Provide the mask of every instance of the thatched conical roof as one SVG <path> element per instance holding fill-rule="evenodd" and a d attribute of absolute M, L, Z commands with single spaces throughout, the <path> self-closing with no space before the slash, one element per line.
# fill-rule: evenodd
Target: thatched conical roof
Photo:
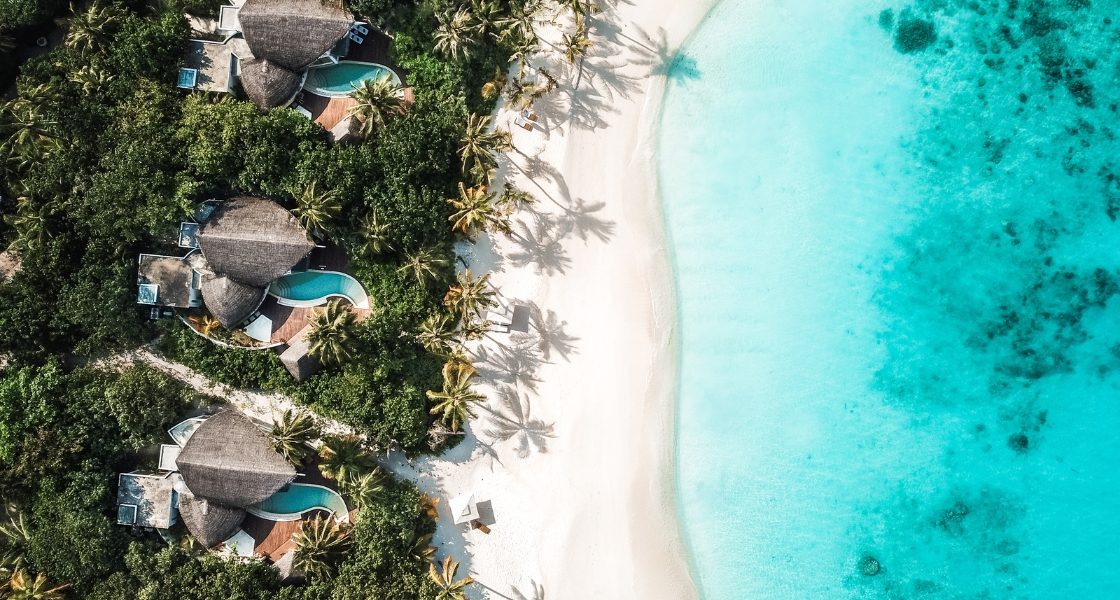
<path fill-rule="evenodd" d="M 225 276 L 218 276 L 208 275 L 203 278 L 201 288 L 204 302 L 210 313 L 216 317 L 226 329 L 232 329 L 239 325 L 259 307 L 265 298 L 267 289 L 250 286 L 233 280 Z"/>
<path fill-rule="evenodd" d="M 244 37 L 254 55 L 293 71 L 301 71 L 327 51 L 340 39 L 345 36 L 354 22 L 353 15 L 342 7 L 341 2 L 326 0 L 246 0 L 238 14 Z"/>
<path fill-rule="evenodd" d="M 209 418 L 197 428 L 180 453 L 176 462 L 186 487 L 196 496 L 233 507 L 246 507 L 264 500 L 293 480 L 297 472 L 282 456 L 271 449 L 266 435 L 248 418 L 235 411 L 225 411 Z"/>
<path fill-rule="evenodd" d="M 180 495 L 179 504 L 179 511 L 184 524 L 191 533 L 204 547 L 209 548 L 227 539 L 235 533 L 245 518 L 246 511 L 240 508 L 231 507 L 186 493 Z"/>
<path fill-rule="evenodd" d="M 286 105 L 292 101 L 301 88 L 302 84 L 302 77 L 293 71 L 264 59 L 255 58 L 241 63 L 239 79 L 242 88 L 251 101 L 263 110 Z"/>
<path fill-rule="evenodd" d="M 293 215 L 276 203 L 264 198 L 243 196 L 226 201 L 215 210 L 210 218 L 201 228 L 197 237 L 203 254 L 210 268 L 216 273 L 253 287 L 264 288 L 273 280 L 287 273 L 314 248 L 314 243 Z"/>

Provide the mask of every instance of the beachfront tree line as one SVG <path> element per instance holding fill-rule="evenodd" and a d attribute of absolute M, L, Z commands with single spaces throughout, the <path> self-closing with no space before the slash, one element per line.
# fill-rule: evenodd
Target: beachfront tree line
<path fill-rule="evenodd" d="M 217 12 L 217 1 L 97 2 L 66 6 L 51 0 L 16 0 L 0 9 L 23 11 L 18 19 L 0 18 L 0 51 L 5 65 L 43 24 L 57 18 L 66 32 L 61 45 L 20 65 L 16 96 L 0 104 L 0 242 L 23 268 L 0 284 L 0 498 L 9 514 L 0 518 L 0 589 L 33 597 L 258 598 L 459 597 L 464 580 L 454 564 L 432 564 L 431 532 L 434 509 L 412 486 L 363 467 L 339 480 L 339 486 L 364 513 L 351 530 L 306 530 L 306 540 L 327 546 L 307 553 L 326 562 L 304 587 L 281 587 L 268 566 L 222 562 L 193 548 L 134 539 L 110 520 L 115 474 L 139 464 L 138 450 L 157 441 L 168 425 L 201 400 L 161 375 L 138 367 L 118 373 L 77 366 L 151 340 L 156 350 L 220 382 L 281 392 L 356 429 L 363 453 L 393 448 L 415 451 L 452 444 L 481 396 L 470 387 L 476 374 L 461 345 L 490 329 L 483 316 L 495 297 L 487 276 L 455 271 L 451 244 L 456 236 L 474 240 L 480 231 L 509 234 L 509 216 L 532 197 L 509 186 L 490 192 L 498 154 L 512 149 L 508 132 L 496 131 L 487 116 L 500 95 L 521 108 L 557 86 L 552 74 L 533 63 L 540 49 L 531 26 L 567 11 L 576 36 L 586 36 L 590 4 L 513 1 L 480 4 L 434 1 L 354 0 L 352 10 L 394 30 L 396 60 L 406 71 L 416 99 L 407 108 L 396 101 L 400 90 L 365 87 L 355 91 L 360 142 L 333 145 L 319 127 L 287 109 L 262 113 L 241 99 L 176 90 L 173 82 L 189 34 L 182 10 Z M 346 247 L 355 273 L 377 306 L 370 317 L 358 323 L 343 306 L 329 305 L 316 319 L 314 352 L 329 368 L 299 386 L 292 382 L 273 353 L 230 350 L 208 343 L 174 321 L 149 322 L 135 303 L 136 256 L 141 250 L 174 252 L 176 227 L 202 198 L 259 193 L 284 202 L 315 236 Z M 346 472 L 347 439 L 325 439 L 314 455 Z M 458 35 L 470 49 L 454 52 L 442 40 L 445 20 L 466 10 Z M 217 333 L 220 323 L 199 323 Z"/>

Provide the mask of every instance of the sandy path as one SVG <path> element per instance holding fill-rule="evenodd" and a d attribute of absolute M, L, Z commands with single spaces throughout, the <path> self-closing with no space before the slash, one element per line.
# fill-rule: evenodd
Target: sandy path
<path fill-rule="evenodd" d="M 145 348 L 141 348 L 96 361 L 91 366 L 103 368 L 122 369 L 136 363 L 144 363 L 184 383 L 197 392 L 223 399 L 234 408 L 263 424 L 269 424 L 279 419 L 286 410 L 307 411 L 289 398 L 280 394 L 270 394 L 240 389 L 213 381 L 183 364 L 171 361 Z M 352 429 L 337 421 L 316 415 L 324 431 L 330 433 L 351 433 Z"/>

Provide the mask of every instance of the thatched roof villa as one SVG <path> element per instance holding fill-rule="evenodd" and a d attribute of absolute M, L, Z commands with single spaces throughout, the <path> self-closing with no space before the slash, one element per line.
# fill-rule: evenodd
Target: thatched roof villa
<path fill-rule="evenodd" d="M 281 455 L 270 448 L 267 436 L 255 423 L 240 413 L 231 410 L 209 417 L 197 426 L 182 445 L 172 471 L 159 474 L 130 473 L 121 475 L 118 490 L 118 523 L 165 530 L 180 520 L 203 546 L 210 548 L 228 539 L 238 531 L 246 516 L 245 509 L 268 498 L 294 480 L 298 473 Z"/>
<path fill-rule="evenodd" d="M 179 308 L 205 306 L 226 328 L 233 329 L 244 323 L 264 302 L 269 282 L 293 270 L 316 246 L 306 231 L 287 210 L 269 199 L 241 195 L 221 203 L 198 228 L 192 239 L 201 255 L 192 253 L 180 258 L 142 255 L 139 267 L 140 303 Z"/>
<path fill-rule="evenodd" d="M 355 24 L 354 16 L 337 0 L 244 0 L 222 8 L 216 32 L 226 36 L 224 41 L 192 40 L 191 50 L 188 54 L 186 70 L 196 75 L 185 79 L 193 84 L 184 87 L 198 88 L 199 74 L 203 75 L 202 80 L 218 80 L 216 91 L 227 91 L 229 86 L 220 83 L 222 73 L 230 72 L 230 79 L 237 78 L 246 94 L 259 108 L 266 109 L 290 104 L 301 90 L 307 68 L 319 60 L 335 61 L 346 54 L 349 44 L 348 35 Z M 208 71 L 214 71 L 216 75 L 208 77 Z"/>

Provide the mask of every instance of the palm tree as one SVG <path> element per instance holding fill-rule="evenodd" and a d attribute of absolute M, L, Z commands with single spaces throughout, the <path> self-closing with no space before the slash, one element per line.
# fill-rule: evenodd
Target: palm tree
<path fill-rule="evenodd" d="M 420 534 L 417 531 L 414 535 L 410 544 L 409 554 L 412 559 L 420 563 L 428 563 L 432 562 L 436 551 L 435 547 L 431 545 L 433 536 L 432 534 Z"/>
<path fill-rule="evenodd" d="M 324 309 L 315 311 L 311 319 L 311 330 L 308 334 L 309 354 L 328 365 L 337 366 L 351 359 L 353 355 L 355 321 L 355 317 L 349 306 L 342 303 L 341 299 L 330 300 Z"/>
<path fill-rule="evenodd" d="M 313 519 L 301 522 L 299 530 L 291 537 L 295 547 L 294 565 L 311 579 L 323 579 L 333 575 L 335 565 L 349 544 L 349 529 L 342 526 L 333 519 L 317 516 Z"/>
<path fill-rule="evenodd" d="M 420 286 L 425 286 L 429 283 L 439 279 L 439 269 L 446 266 L 448 262 L 446 258 L 440 255 L 438 251 L 432 248 L 423 248 L 414 252 L 406 253 L 404 262 L 397 272 L 412 274 Z"/>
<path fill-rule="evenodd" d="M 531 40 L 536 43 L 537 37 L 535 25 L 541 6 L 539 2 L 532 1 L 521 3 L 511 3 L 510 15 L 499 23 L 501 29 L 499 40 L 505 43 L 518 39 L 523 40 Z M 513 42 L 512 47 L 518 44 Z"/>
<path fill-rule="evenodd" d="M 374 460 L 364 446 L 362 439 L 355 435 L 348 435 L 342 436 L 332 435 L 325 438 L 319 450 L 319 456 L 321 460 L 319 467 L 320 472 L 325 478 L 342 482 L 347 479 L 354 473 L 360 473 L 367 472 L 375 466 Z"/>
<path fill-rule="evenodd" d="M 307 412 L 298 412 L 288 409 L 283 414 L 280 420 L 274 422 L 270 437 L 270 444 L 272 449 L 282 454 L 289 462 L 295 466 L 301 465 L 303 460 L 312 453 L 308 443 L 320 436 L 320 429 L 313 415 Z"/>
<path fill-rule="evenodd" d="M 472 3 L 470 11 L 475 21 L 474 26 L 478 38 L 485 38 L 493 35 L 497 38 L 497 30 L 503 21 L 501 6 L 492 0 L 477 0 Z"/>
<path fill-rule="evenodd" d="M 558 8 L 561 10 L 568 9 L 577 20 L 596 15 L 600 13 L 601 9 L 596 0 L 556 0 Z"/>
<path fill-rule="evenodd" d="M 64 596 L 63 591 L 68 588 L 69 584 L 50 587 L 47 576 L 41 572 L 33 577 L 24 568 L 18 568 L 11 574 L 3 597 L 12 600 L 62 600 Z"/>
<path fill-rule="evenodd" d="M 448 362 L 445 366 L 443 372 L 443 386 L 440 392 L 430 391 L 425 392 L 428 398 L 436 403 L 430 410 L 430 414 L 439 416 L 440 421 L 454 431 L 459 431 L 463 423 L 475 415 L 471 405 L 485 400 L 485 396 L 473 390 L 471 386 L 471 380 L 477 375 L 477 371 L 471 366 L 456 362 Z"/>
<path fill-rule="evenodd" d="M 469 269 L 456 274 L 456 283 L 450 287 L 443 300 L 444 305 L 454 313 L 464 319 L 470 315 L 476 316 L 481 318 L 485 311 L 496 303 L 494 299 L 495 293 L 489 283 L 490 273 L 475 278 Z"/>
<path fill-rule="evenodd" d="M 436 563 L 430 563 L 429 576 L 439 589 L 433 600 L 466 600 L 465 587 L 475 582 L 470 576 L 455 580 L 459 563 L 449 556 L 444 558 L 441 567 L 437 569 Z"/>
<path fill-rule="evenodd" d="M 388 225 L 380 221 L 375 209 L 361 222 L 361 231 L 362 241 L 360 250 L 370 256 L 377 256 L 382 254 L 391 249 L 390 241 L 390 230 Z"/>
<path fill-rule="evenodd" d="M 339 480 L 339 490 L 350 498 L 351 504 L 360 509 L 372 504 L 387 490 L 387 478 L 385 474 L 380 468 L 375 467 L 364 473 L 359 473 L 352 471 L 343 479 Z"/>
<path fill-rule="evenodd" d="M 16 230 L 16 235 L 10 245 L 11 249 L 18 251 L 34 251 L 43 247 L 51 236 L 48 227 L 49 222 L 53 218 L 56 205 L 53 201 L 37 205 L 29 196 L 22 196 L 17 199 L 16 211 L 12 214 L 4 216 L 4 222 Z"/>
<path fill-rule="evenodd" d="M 81 52 L 98 51 L 107 45 L 111 39 L 111 32 L 118 23 L 123 15 L 117 7 L 111 4 L 103 5 L 99 2 L 95 2 L 84 12 L 78 12 L 71 3 L 72 17 L 64 22 L 69 28 L 65 41 L 66 46 Z"/>
<path fill-rule="evenodd" d="M 0 113 L 0 130 L 5 131 L 8 139 L 2 143 L 12 154 L 33 162 L 40 160 L 51 151 L 62 146 L 53 130 L 57 126 L 57 122 L 45 116 L 40 107 L 24 100 L 8 102 Z"/>
<path fill-rule="evenodd" d="M 416 339 L 426 351 L 441 356 L 448 356 L 458 346 L 454 324 L 451 316 L 444 314 L 433 314 L 423 321 L 416 335 Z"/>
<path fill-rule="evenodd" d="M 88 95 L 98 91 L 107 85 L 114 79 L 113 75 L 109 74 L 106 70 L 98 68 L 92 65 L 87 65 L 71 73 L 68 78 L 72 82 L 80 85 L 83 92 Z"/>
<path fill-rule="evenodd" d="M 472 35 L 478 29 L 470 12 L 464 8 L 460 8 L 450 16 L 446 13 L 437 16 L 438 26 L 434 34 L 435 44 L 435 49 L 446 57 L 453 60 L 464 60 L 470 57 L 473 48 L 478 42 Z"/>
<path fill-rule="evenodd" d="M 208 313 L 203 315 L 191 316 L 189 320 L 199 333 L 206 337 L 210 337 L 215 332 L 222 328 L 221 322 L 210 314 Z"/>
<path fill-rule="evenodd" d="M 459 154 L 462 161 L 463 172 L 474 174 L 479 181 L 488 177 L 490 172 L 496 168 L 497 162 L 494 156 L 495 152 L 506 152 L 512 149 L 511 136 L 508 131 L 500 130 L 489 131 L 491 117 L 471 113 L 469 117 L 459 150 Z"/>
<path fill-rule="evenodd" d="M 9 522 L 0 526 L 0 549 L 2 553 L 0 557 L 0 568 L 7 569 L 19 569 L 24 566 L 25 556 L 30 543 L 30 531 L 23 514 L 19 514 L 10 518 Z"/>
<path fill-rule="evenodd" d="M 536 202 L 536 199 L 530 193 L 518 188 L 508 181 L 503 183 L 503 190 L 495 204 L 502 212 L 508 215 L 523 207 L 527 206 Z"/>
<path fill-rule="evenodd" d="M 593 45 L 593 42 L 588 38 L 586 27 L 580 26 L 574 34 L 564 33 L 562 40 L 562 47 L 565 59 L 571 64 L 575 64 L 577 59 L 582 60 Z"/>
<path fill-rule="evenodd" d="M 363 80 L 359 85 L 355 86 L 350 96 L 358 103 L 349 110 L 349 114 L 356 116 L 361 122 L 360 134 L 364 137 L 369 138 L 386 125 L 389 118 L 404 115 L 403 87 L 395 83 L 389 75 L 381 78 Z"/>
<path fill-rule="evenodd" d="M 517 65 L 517 74 L 519 78 L 523 78 L 527 69 L 531 66 L 530 59 L 539 52 L 539 43 L 538 39 L 535 35 L 529 36 L 518 35 L 512 38 L 511 51 L 508 62 Z"/>
<path fill-rule="evenodd" d="M 460 181 L 458 185 L 459 197 L 446 200 L 456 211 L 448 218 L 452 223 L 452 229 L 470 241 L 474 242 L 476 233 L 479 229 L 500 231 L 509 235 L 512 231 L 507 215 L 497 209 L 494 202 L 495 196 L 487 190 L 486 185 L 479 185 L 468 188 Z"/>
<path fill-rule="evenodd" d="M 300 224 L 313 235 L 324 240 L 332 228 L 334 221 L 340 216 L 342 207 L 337 195 L 333 190 L 327 190 L 321 192 L 317 190 L 317 182 L 313 182 L 299 190 L 293 190 L 292 195 L 296 198 L 297 205 L 294 212 Z"/>

